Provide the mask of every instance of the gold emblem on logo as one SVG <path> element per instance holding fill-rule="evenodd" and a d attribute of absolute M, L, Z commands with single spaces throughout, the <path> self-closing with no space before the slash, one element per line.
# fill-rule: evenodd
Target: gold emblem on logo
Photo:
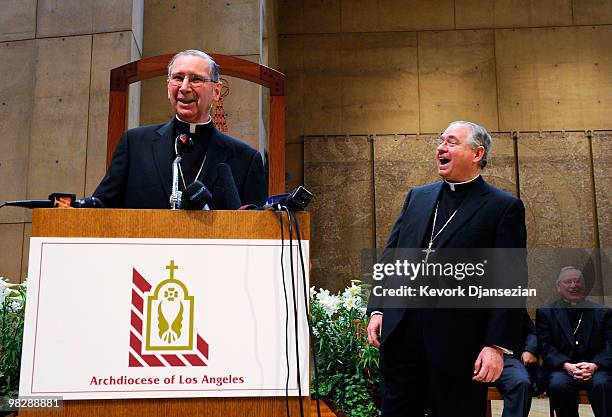
<path fill-rule="evenodd" d="M 147 298 L 146 331 L 146 350 L 193 350 L 193 313 L 194 305 L 193 296 L 188 295 L 187 287 L 181 281 L 174 277 L 175 270 L 180 268 L 174 264 L 174 260 L 171 260 L 170 264 L 165 268 L 169 270 L 169 278 L 160 282 Z"/>

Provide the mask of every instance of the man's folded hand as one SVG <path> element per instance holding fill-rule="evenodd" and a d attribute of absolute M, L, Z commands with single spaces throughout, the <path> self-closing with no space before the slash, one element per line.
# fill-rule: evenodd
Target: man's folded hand
<path fill-rule="evenodd" d="M 472 379 L 475 381 L 488 383 L 496 381 L 500 377 L 503 370 L 504 363 L 503 362 L 503 353 L 501 349 L 488 346 L 486 346 L 480 352 L 474 366 L 474 376 Z"/>
<path fill-rule="evenodd" d="M 383 314 L 373 314 L 370 319 L 367 330 L 368 337 L 368 341 L 372 346 L 380 347 L 380 337 L 382 326 Z"/>

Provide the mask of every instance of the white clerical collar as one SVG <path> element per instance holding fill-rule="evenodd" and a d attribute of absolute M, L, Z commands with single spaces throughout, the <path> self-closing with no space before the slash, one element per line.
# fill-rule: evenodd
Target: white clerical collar
<path fill-rule="evenodd" d="M 479 176 L 480 178 L 480 174 L 477 175 L 477 176 L 467 181 L 461 182 L 452 182 L 445 180 L 444 181 L 448 184 L 451 191 L 455 191 L 455 186 L 457 185 L 461 185 L 470 183 L 477 179 Z"/>
<path fill-rule="evenodd" d="M 176 119 L 181 122 L 189 125 L 189 132 L 191 133 L 195 133 L 196 131 L 197 126 L 202 125 L 206 125 L 210 123 L 211 123 L 212 119 L 209 115 L 209 117 L 208 121 L 200 123 L 194 123 L 186 122 L 182 120 L 177 116 L 179 115 L 175 115 Z"/>

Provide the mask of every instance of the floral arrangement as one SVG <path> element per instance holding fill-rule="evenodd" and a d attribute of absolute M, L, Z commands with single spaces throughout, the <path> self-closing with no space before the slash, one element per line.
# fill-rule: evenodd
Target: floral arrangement
<path fill-rule="evenodd" d="M 0 276 L 0 396 L 16 397 L 18 392 L 23 331 L 26 290 L 27 286 L 26 282 L 19 284 L 11 284 Z"/>
<path fill-rule="evenodd" d="M 318 389 L 319 398 L 330 401 L 350 417 L 369 417 L 380 416 L 378 401 L 378 382 L 379 350 L 367 343 L 367 327 L 368 319 L 365 314 L 367 301 L 365 286 L 354 280 L 350 286 L 337 294 L 330 294 L 329 290 L 321 289 L 317 292 L 313 286 L 310 290 L 313 343 L 318 366 L 318 381 L 313 380 L 311 385 L 313 396 Z"/>

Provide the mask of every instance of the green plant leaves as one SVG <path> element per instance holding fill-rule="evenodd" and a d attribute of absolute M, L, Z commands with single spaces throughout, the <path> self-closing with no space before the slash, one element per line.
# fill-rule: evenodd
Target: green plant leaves
<path fill-rule="evenodd" d="M 0 291 L 2 291 L 2 301 L 0 305 L 0 396 L 16 397 L 18 394 L 24 321 L 25 290 L 25 286 L 18 286 L 17 289 L 9 289 L 3 280 L 0 286 Z"/>
<path fill-rule="evenodd" d="M 379 365 L 379 349 L 368 344 L 366 331 L 368 319 L 365 315 L 365 308 L 367 300 L 363 286 L 353 282 L 351 286 L 335 295 L 331 295 L 327 290 L 322 289 L 318 292 L 311 289 L 311 319 L 313 326 L 313 345 L 318 364 L 318 393 L 320 397 L 331 401 L 351 417 L 380 417 L 380 411 L 377 406 L 379 379 L 378 371 Z M 313 380 L 311 387 L 314 395 L 315 389 Z"/>

